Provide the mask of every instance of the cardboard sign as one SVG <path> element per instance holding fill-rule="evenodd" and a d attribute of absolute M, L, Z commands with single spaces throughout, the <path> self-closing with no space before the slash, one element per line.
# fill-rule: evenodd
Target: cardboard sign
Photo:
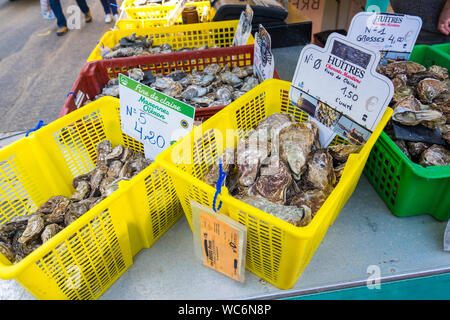
<path fill-rule="evenodd" d="M 237 27 L 235 33 L 232 44 L 232 46 L 238 46 L 245 45 L 247 42 L 250 35 L 251 35 L 252 27 L 253 11 L 249 5 L 247 4 L 245 9 L 241 14 L 239 22 Z"/>
<path fill-rule="evenodd" d="M 189 132 L 193 127 L 195 112 L 195 108 L 153 89 L 130 78 L 122 74 L 119 74 L 120 107 L 121 127 L 123 132 L 133 138 L 143 143 L 146 158 L 154 160 L 157 155 Z"/>
<path fill-rule="evenodd" d="M 193 219 L 194 245 L 196 254 L 200 259 L 204 265 L 217 271 L 237 281 L 244 282 L 245 276 L 245 257 L 247 230 L 245 226 L 222 214 L 215 213 L 212 209 L 199 204 L 191 200 Z"/>
<path fill-rule="evenodd" d="M 275 63 L 273 55 L 271 51 L 271 39 L 269 34 L 263 26 L 259 24 L 259 31 L 255 34 L 254 55 L 254 69 L 257 75 L 260 82 L 273 78 L 274 68 Z"/>
<path fill-rule="evenodd" d="M 298 106 L 311 116 L 335 133 L 354 143 L 361 144 L 368 140 L 371 132 L 375 129 L 392 97 L 394 90 L 391 80 L 375 71 L 379 61 L 379 54 L 372 49 L 352 42 L 340 34 L 333 33 L 329 37 L 324 49 L 314 45 L 307 45 L 301 52 L 289 94 L 291 103 Z"/>
<path fill-rule="evenodd" d="M 367 45 L 379 51 L 381 56 L 381 65 L 387 64 L 387 59 L 398 60 L 408 60 L 411 52 L 414 46 L 422 26 L 422 22 L 421 17 L 398 14 L 367 12 L 360 12 L 353 17 L 347 36 L 351 41 Z"/>

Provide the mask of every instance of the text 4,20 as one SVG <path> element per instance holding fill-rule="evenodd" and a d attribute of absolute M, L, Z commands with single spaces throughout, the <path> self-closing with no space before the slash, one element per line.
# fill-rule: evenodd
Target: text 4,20
<path fill-rule="evenodd" d="M 154 131 L 149 130 L 148 132 L 145 132 L 142 126 L 137 123 L 139 122 L 135 121 L 135 125 L 134 130 L 139 133 L 140 139 L 140 141 L 147 142 L 151 144 L 155 145 L 159 148 L 164 148 L 165 144 L 165 138 L 160 135 L 156 135 Z"/>

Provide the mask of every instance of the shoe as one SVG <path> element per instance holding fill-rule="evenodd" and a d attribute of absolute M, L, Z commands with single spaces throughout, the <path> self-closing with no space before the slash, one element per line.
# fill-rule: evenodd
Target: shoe
<path fill-rule="evenodd" d="M 112 19 L 111 14 L 106 14 L 105 19 L 105 23 L 108 24 L 106 23 L 111 23 L 112 21 Z"/>
<path fill-rule="evenodd" d="M 85 21 L 86 23 L 90 23 L 92 21 L 92 17 L 90 9 L 86 15 L 85 13 Z"/>
<path fill-rule="evenodd" d="M 65 27 L 58 28 L 56 32 L 57 36 L 62 36 L 68 32 L 68 30 L 67 26 L 63 26 Z"/>
<path fill-rule="evenodd" d="M 118 14 L 114 14 L 113 16 L 114 22 L 117 22 L 119 19 L 119 15 Z"/>

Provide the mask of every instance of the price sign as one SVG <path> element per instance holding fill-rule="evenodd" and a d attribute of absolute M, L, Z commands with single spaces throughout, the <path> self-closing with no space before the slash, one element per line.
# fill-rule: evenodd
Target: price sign
<path fill-rule="evenodd" d="M 268 79 L 273 78 L 274 68 L 274 59 L 273 55 L 271 51 L 271 39 L 269 34 L 263 26 L 259 24 L 259 31 L 255 34 L 254 57 L 254 68 L 260 82 Z"/>
<path fill-rule="evenodd" d="M 367 12 L 360 12 L 353 17 L 347 36 L 351 40 L 355 42 L 367 45 L 379 51 L 381 56 L 381 64 L 386 65 L 387 59 L 398 60 L 408 60 L 422 26 L 422 21 L 420 17 L 398 14 Z"/>
<path fill-rule="evenodd" d="M 289 94 L 291 103 L 297 105 L 314 118 L 332 131 L 355 143 L 362 143 L 366 141 L 379 122 L 392 97 L 394 90 L 391 81 L 386 77 L 377 73 L 376 68 L 379 61 L 379 54 L 371 48 L 357 44 L 337 33 L 333 33 L 329 37 L 324 49 L 314 45 L 306 45 L 300 55 Z"/>
<path fill-rule="evenodd" d="M 197 257 L 201 260 L 204 265 L 230 277 L 235 280 L 242 282 L 245 280 L 245 256 L 247 233 L 247 227 L 222 214 L 215 213 L 212 209 L 199 204 L 191 200 L 191 204 L 193 221 L 194 246 Z"/>
<path fill-rule="evenodd" d="M 122 74 L 119 74 L 120 107 L 121 127 L 123 132 L 133 138 L 143 143 L 146 157 L 153 160 L 161 152 L 188 133 L 193 127 L 195 112 L 195 108 L 140 83 Z"/>
<path fill-rule="evenodd" d="M 246 9 L 241 13 L 240 19 L 237 27 L 235 33 L 232 44 L 232 46 L 239 46 L 244 45 L 247 43 L 248 39 L 251 34 L 252 27 L 253 11 L 249 5 L 246 5 Z"/>

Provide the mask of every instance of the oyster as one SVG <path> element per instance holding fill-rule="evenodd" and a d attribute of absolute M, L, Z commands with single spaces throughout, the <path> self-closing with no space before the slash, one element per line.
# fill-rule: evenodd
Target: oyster
<path fill-rule="evenodd" d="M 257 78 L 252 76 L 248 76 L 250 77 L 245 78 L 244 82 L 240 90 L 244 92 L 248 92 L 249 91 L 255 87 L 259 84 L 259 82 Z"/>
<path fill-rule="evenodd" d="M 362 146 L 349 144 L 348 145 L 342 144 L 338 144 L 340 145 L 330 146 L 327 148 L 334 160 L 340 163 L 345 162 L 347 161 L 350 154 L 354 153 L 358 153 L 362 148 Z"/>
<path fill-rule="evenodd" d="M 220 158 L 210 167 L 201 180 L 211 186 L 216 187 L 216 184 L 219 177 L 219 161 L 223 162 L 222 163 L 222 170 L 227 173 L 227 177 L 229 177 L 235 162 L 234 156 L 234 149 L 226 148 L 224 152 Z"/>
<path fill-rule="evenodd" d="M 309 153 L 311 152 L 315 143 L 315 134 L 312 123 L 305 122 L 299 123 L 294 122 L 280 131 L 280 155 L 282 159 L 288 163 L 290 168 L 292 171 L 294 179 L 299 180 L 306 168 L 306 164 Z"/>
<path fill-rule="evenodd" d="M 414 89 L 408 86 L 404 86 L 397 88 L 394 93 L 392 100 L 394 102 L 398 102 L 403 99 L 407 97 L 412 96 L 414 93 Z"/>
<path fill-rule="evenodd" d="M 227 101 L 232 99 L 232 89 L 231 89 L 228 87 L 225 86 L 220 88 L 215 93 L 218 100 Z"/>
<path fill-rule="evenodd" d="M 112 149 L 112 145 L 110 141 L 108 140 L 104 140 L 98 144 L 97 147 L 97 165 L 101 165 L 106 164 L 106 158 L 109 153 L 111 153 Z"/>
<path fill-rule="evenodd" d="M 185 71 L 181 70 L 177 70 L 172 72 L 168 74 L 167 73 L 167 77 L 171 78 L 175 81 L 179 81 L 186 77 L 188 75 Z"/>
<path fill-rule="evenodd" d="M 106 157 L 106 161 L 113 160 L 115 160 L 120 159 L 124 150 L 123 146 L 121 145 L 117 145 Z"/>
<path fill-rule="evenodd" d="M 445 147 L 438 145 L 434 144 L 422 153 L 419 164 L 425 167 L 430 166 L 441 166 L 450 165 L 450 151 L 445 148 Z"/>
<path fill-rule="evenodd" d="M 139 82 L 143 80 L 144 78 L 144 72 L 139 68 L 134 68 L 128 71 L 128 76 L 132 79 Z"/>
<path fill-rule="evenodd" d="M 114 160 L 110 165 L 106 176 L 111 178 L 115 179 L 119 177 L 120 171 L 122 167 L 122 162 L 118 160 Z"/>
<path fill-rule="evenodd" d="M 165 94 L 172 97 L 176 97 L 180 95 L 183 90 L 183 88 L 181 84 L 177 82 L 173 82 L 170 86 L 162 91 Z"/>
<path fill-rule="evenodd" d="M 223 83 L 228 84 L 232 86 L 241 85 L 243 82 L 237 75 L 229 71 L 226 71 L 220 74 L 220 78 Z"/>
<path fill-rule="evenodd" d="M 95 168 L 92 174 L 91 180 L 90 182 L 91 190 L 90 197 L 95 196 L 98 191 L 101 182 L 106 174 L 109 168 L 105 165 L 100 165 Z"/>
<path fill-rule="evenodd" d="M 404 140 L 399 139 L 395 139 L 394 142 L 407 157 L 411 159 L 411 155 L 409 153 L 408 149 Z"/>
<path fill-rule="evenodd" d="M 129 147 L 125 147 L 121 157 L 120 160 L 123 164 L 124 163 L 134 155 L 134 151 L 130 148 Z"/>
<path fill-rule="evenodd" d="M 305 184 L 313 189 L 319 189 L 329 193 L 332 189 L 336 181 L 333 168 L 333 160 L 331 156 L 326 149 L 321 149 L 312 153 L 308 161 L 307 168 L 305 175 Z"/>
<path fill-rule="evenodd" d="M 40 206 L 37 210 L 37 212 L 48 214 L 52 213 L 55 209 L 57 205 L 63 201 L 69 200 L 66 197 L 62 196 L 52 196 L 49 200 Z M 78 183 L 77 184 L 73 186 L 76 188 Z"/>
<path fill-rule="evenodd" d="M 286 203 L 286 194 L 292 182 L 292 178 L 289 169 L 285 163 L 280 159 L 278 155 L 274 155 L 267 159 L 267 164 L 261 167 L 260 172 L 260 176 L 254 186 L 254 190 L 259 194 L 273 203 L 282 204 Z"/>
<path fill-rule="evenodd" d="M 299 207 L 303 206 L 310 207 L 313 217 L 319 210 L 328 197 L 328 193 L 324 192 L 323 190 L 317 189 L 309 190 L 299 193 L 290 199 L 290 205 L 294 205 Z"/>
<path fill-rule="evenodd" d="M 288 206 L 276 204 L 260 196 L 245 196 L 241 197 L 238 197 L 238 199 L 269 214 L 270 214 L 295 226 L 300 227 L 308 225 L 311 221 L 312 217 L 311 209 L 304 205 L 299 206 L 301 207 L 293 206 Z"/>
<path fill-rule="evenodd" d="M 40 236 L 40 234 L 44 228 L 44 221 L 41 215 L 33 215 L 28 221 L 27 225 L 24 231 L 18 240 L 19 243 L 23 244 L 31 242 L 36 239 Z"/>
<path fill-rule="evenodd" d="M 211 75 L 215 75 L 220 72 L 221 68 L 220 65 L 216 64 L 211 64 L 207 66 L 206 66 L 203 71 L 206 74 Z"/>
<path fill-rule="evenodd" d="M 441 67 L 442 66 L 432 65 L 434 66 L 430 66 L 427 71 L 434 75 L 435 78 L 442 81 L 448 78 L 448 72 L 447 68 Z"/>
<path fill-rule="evenodd" d="M 417 95 L 423 104 L 424 103 L 430 103 L 432 102 L 434 98 L 438 97 L 439 95 L 447 90 L 447 86 L 441 81 L 435 79 L 429 78 L 425 78 L 418 83 L 417 88 Z"/>
<path fill-rule="evenodd" d="M 84 180 L 80 180 L 77 184 L 76 190 L 74 194 L 70 197 L 70 199 L 75 201 L 79 201 L 83 199 L 90 194 L 90 185 L 88 181 Z"/>
<path fill-rule="evenodd" d="M 425 71 L 426 69 L 423 65 L 410 61 L 398 61 L 390 63 L 389 63 L 385 66 L 384 70 L 384 74 L 389 77 L 392 78 L 399 74 L 405 74 L 408 76 L 414 73 L 420 72 L 421 71 Z"/>
<path fill-rule="evenodd" d="M 47 217 L 46 222 L 49 223 L 56 223 L 58 224 L 63 222 L 66 211 L 67 211 L 70 204 L 70 200 L 68 199 L 62 201 L 58 204 L 53 212 Z"/>
<path fill-rule="evenodd" d="M 51 224 L 46 226 L 41 235 L 42 244 L 43 243 L 44 243 L 54 236 L 64 228 L 61 227 L 57 224 Z"/>
<path fill-rule="evenodd" d="M 0 242 L 0 253 L 4 256 L 12 263 L 14 263 L 15 259 L 15 255 L 13 250 L 12 249 L 11 245 L 7 244 L 9 243 Z"/>
<path fill-rule="evenodd" d="M 117 181 L 119 181 L 115 178 L 111 177 L 107 177 L 102 180 L 102 181 L 99 188 L 100 192 L 103 197 L 106 197 L 112 194 L 118 188 Z"/>
<path fill-rule="evenodd" d="M 407 145 L 409 153 L 411 156 L 416 158 L 420 156 L 422 153 L 424 151 L 429 148 L 430 145 L 426 143 L 422 142 L 407 142 Z"/>

